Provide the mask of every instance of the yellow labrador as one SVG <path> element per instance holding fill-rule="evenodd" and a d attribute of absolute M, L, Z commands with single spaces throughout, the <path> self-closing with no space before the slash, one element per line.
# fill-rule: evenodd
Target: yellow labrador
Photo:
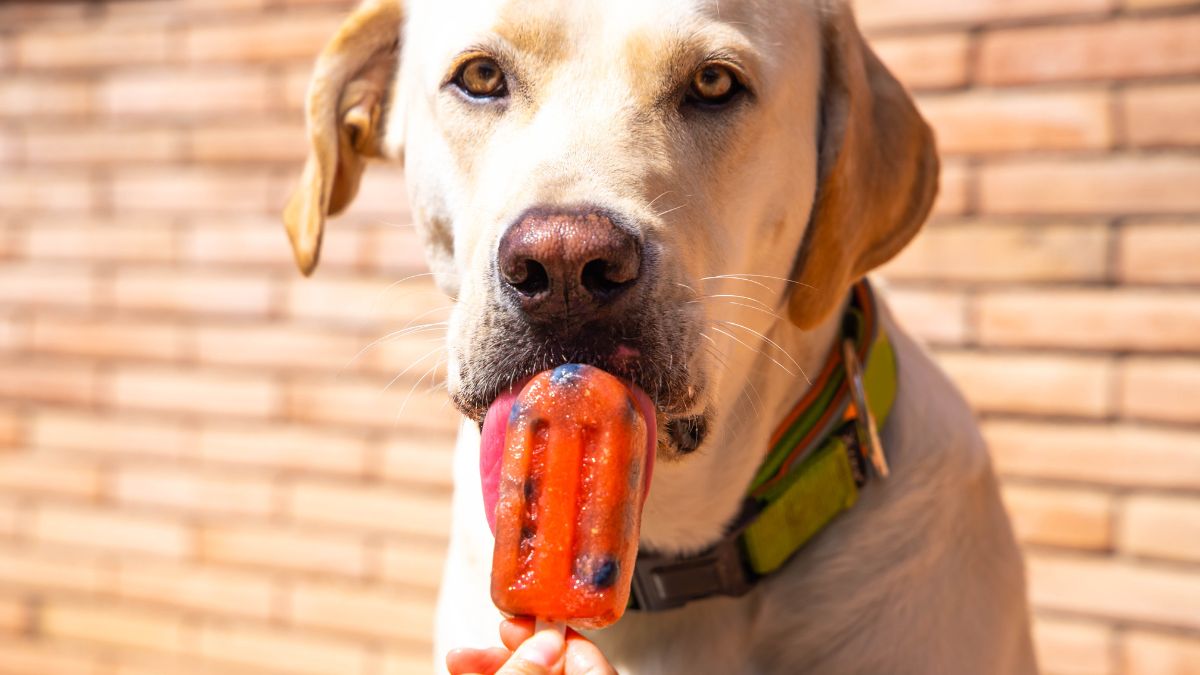
<path fill-rule="evenodd" d="M 284 217 L 299 264 L 306 274 L 316 266 L 325 218 L 351 203 L 368 157 L 404 162 L 412 210 L 439 285 L 456 299 L 449 336 L 449 391 L 466 418 L 457 451 L 454 523 L 437 627 L 437 650 L 494 643 L 498 616 L 487 592 L 492 544 L 479 487 L 480 424 L 496 397 L 529 374 L 566 362 L 591 362 L 630 380 L 654 401 L 658 432 L 657 459 L 640 545 L 662 555 L 691 554 L 719 540 L 743 507 L 745 493 L 766 454 L 772 433 L 837 348 L 851 284 L 898 252 L 919 229 L 935 196 L 938 166 L 932 135 L 905 92 L 865 44 L 843 0 L 366 0 L 347 20 L 317 62 L 307 106 L 311 155 Z M 896 400 L 880 433 L 891 476 L 865 484 L 855 506 L 833 520 L 784 565 L 738 597 L 713 597 L 665 612 L 636 611 L 592 637 L 623 673 L 1033 673 L 1022 566 L 985 448 L 967 406 L 936 365 L 880 310 L 898 365 Z"/>

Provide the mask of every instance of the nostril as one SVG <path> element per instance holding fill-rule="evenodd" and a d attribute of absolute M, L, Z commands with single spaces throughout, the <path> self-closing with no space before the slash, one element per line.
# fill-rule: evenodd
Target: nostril
<path fill-rule="evenodd" d="M 528 297 L 532 297 L 547 291 L 550 285 L 549 275 L 545 267 L 541 263 L 528 258 L 524 263 L 523 273 L 520 273 L 513 278 L 509 280 L 510 285 L 522 294 Z"/>
<path fill-rule="evenodd" d="M 631 279 L 622 279 L 614 274 L 615 270 L 610 269 L 609 262 L 600 258 L 586 263 L 582 270 L 581 281 L 584 288 L 595 297 L 602 300 L 610 298 L 618 293 L 630 283 Z"/>

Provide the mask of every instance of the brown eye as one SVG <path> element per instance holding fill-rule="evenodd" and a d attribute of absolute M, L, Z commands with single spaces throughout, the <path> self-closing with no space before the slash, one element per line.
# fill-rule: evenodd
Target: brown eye
<path fill-rule="evenodd" d="M 733 98 L 742 87 L 730 68 L 720 64 L 710 63 L 697 70 L 692 78 L 689 92 L 689 96 L 697 102 L 709 105 L 718 105 L 726 103 Z"/>
<path fill-rule="evenodd" d="M 506 89 L 506 81 L 502 70 L 494 60 L 486 57 L 479 57 L 471 60 L 462 66 L 455 80 L 456 85 L 467 94 L 476 98 L 492 98 L 502 96 Z"/>

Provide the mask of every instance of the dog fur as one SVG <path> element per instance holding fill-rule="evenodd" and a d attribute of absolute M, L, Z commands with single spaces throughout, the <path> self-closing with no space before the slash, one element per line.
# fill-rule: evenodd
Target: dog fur
<path fill-rule="evenodd" d="M 843 0 L 462 0 L 365 0 L 318 59 L 307 106 L 311 155 L 284 217 L 299 265 L 306 274 L 316 265 L 325 218 L 350 204 L 368 157 L 404 162 L 409 196 L 435 279 L 456 301 L 449 333 L 449 390 L 466 417 L 456 450 L 453 528 L 437 624 L 437 649 L 495 644 L 497 615 L 488 593 L 492 540 L 483 517 L 478 474 L 479 420 L 492 397 L 523 375 L 581 356 L 568 343 L 546 347 L 497 294 L 494 270 L 497 242 L 507 226 L 530 208 L 593 203 L 635 225 L 655 276 L 620 330 L 636 335 L 637 359 L 598 363 L 639 383 L 658 405 L 660 430 L 681 419 L 704 418 L 708 432 L 697 449 L 660 434 L 659 459 L 643 519 L 642 545 L 666 553 L 697 551 L 721 536 L 765 452 L 774 425 L 808 386 L 803 373 L 816 373 L 834 341 L 849 285 L 896 254 L 921 227 L 936 193 L 937 165 L 933 136 L 904 91 L 865 44 Z M 706 600 L 666 614 L 632 614 L 592 636 L 620 671 L 632 673 L 1034 673 L 1022 564 L 984 447 L 968 406 L 924 351 L 884 312 L 901 370 L 897 403 L 882 434 L 894 475 L 868 485 L 855 508 L 838 518 L 780 571 L 743 598 Z M 729 64 L 747 84 L 746 94 L 720 111 L 686 108 L 681 93 L 694 69 L 713 60 Z M 451 85 L 456 67 L 481 54 L 496 58 L 512 88 L 503 102 L 468 100 Z"/>

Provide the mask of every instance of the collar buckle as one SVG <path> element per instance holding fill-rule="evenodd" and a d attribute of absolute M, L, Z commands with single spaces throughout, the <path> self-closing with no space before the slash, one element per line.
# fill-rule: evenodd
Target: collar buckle
<path fill-rule="evenodd" d="M 682 558 L 663 556 L 645 551 L 639 553 L 634 569 L 631 593 L 631 607 L 645 611 L 658 611 L 680 607 L 694 600 L 719 595 L 737 597 L 743 595 L 753 588 L 754 576 L 745 563 L 740 548 L 739 540 L 741 532 L 739 528 L 702 553 Z"/>
<path fill-rule="evenodd" d="M 890 473 L 883 446 L 879 436 L 876 422 L 868 402 L 862 366 L 852 340 L 847 338 L 842 341 L 843 356 L 851 398 L 855 408 L 855 427 L 859 449 L 873 467 L 875 473 L 881 478 L 886 478 Z"/>

